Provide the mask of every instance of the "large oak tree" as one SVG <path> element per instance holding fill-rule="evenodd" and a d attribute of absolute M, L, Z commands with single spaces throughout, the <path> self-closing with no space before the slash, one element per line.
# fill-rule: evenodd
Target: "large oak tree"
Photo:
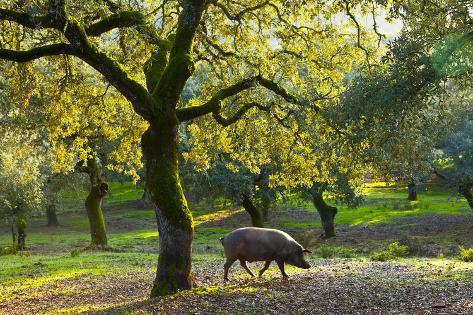
<path fill-rule="evenodd" d="M 181 186 L 178 169 L 178 139 L 179 127 L 182 123 L 204 116 L 212 116 L 219 125 L 228 126 L 244 118 L 248 111 L 255 109 L 270 111 L 276 104 L 279 117 L 289 115 L 297 107 L 318 112 L 318 101 L 332 96 L 332 82 L 342 79 L 351 66 L 353 58 L 370 60 L 374 47 L 365 41 L 366 33 L 356 18 L 360 3 L 356 1 L 327 2 L 303 1 L 246 1 L 196 0 L 132 1 L 128 2 L 107 0 L 99 1 L 35 0 L 10 1 L 0 7 L 0 33 L 8 35 L 11 22 L 23 26 L 30 40 L 13 46 L 3 37 L 0 48 L 0 58 L 18 62 L 27 62 L 44 57 L 68 55 L 78 58 L 93 68 L 132 104 L 134 111 L 150 125 L 142 137 L 142 149 L 145 162 L 146 189 L 156 210 L 160 243 L 157 273 L 151 295 L 156 297 L 192 287 L 191 252 L 193 221 Z M 211 69 L 205 100 L 188 105 L 181 103 L 183 89 L 196 67 L 196 62 L 207 63 Z M 363 4 L 365 11 L 375 13 L 378 4 L 384 5 L 389 1 Z M 311 77 L 311 86 L 304 86 L 301 79 Z M 121 51 L 108 44 L 114 38 Z M 143 72 L 135 71 L 141 62 Z M 340 19 L 340 12 L 345 14 L 346 19 Z"/>

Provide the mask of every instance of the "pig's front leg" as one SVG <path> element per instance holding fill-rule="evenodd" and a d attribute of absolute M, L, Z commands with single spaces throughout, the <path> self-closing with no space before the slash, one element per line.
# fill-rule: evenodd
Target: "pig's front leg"
<path fill-rule="evenodd" d="M 287 279 L 288 277 L 289 276 L 285 273 L 285 269 L 284 260 L 280 259 L 276 260 L 276 262 L 282 274 L 284 279 Z"/>

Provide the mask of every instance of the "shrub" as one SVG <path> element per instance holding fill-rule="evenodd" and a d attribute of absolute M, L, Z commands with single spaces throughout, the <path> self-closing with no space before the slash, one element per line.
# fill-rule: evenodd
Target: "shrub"
<path fill-rule="evenodd" d="M 414 236 L 404 235 L 399 240 L 400 245 L 406 245 L 408 249 L 408 255 L 411 256 L 435 257 L 452 256 L 457 256 L 459 251 L 458 245 L 454 244 L 443 246 L 437 243 L 429 237 L 418 237 Z"/>
<path fill-rule="evenodd" d="M 408 248 L 406 245 L 402 245 L 397 242 L 396 242 L 389 244 L 385 250 L 377 252 L 375 252 L 371 255 L 371 259 L 379 261 L 385 261 L 407 256 L 408 252 Z"/>
<path fill-rule="evenodd" d="M 4 247 L 0 247 L 0 256 L 8 255 L 12 255 L 17 253 L 18 251 L 16 245 L 9 245 L 11 246 Z"/>
<path fill-rule="evenodd" d="M 386 250 L 391 253 L 396 257 L 402 257 L 407 255 L 408 251 L 408 247 L 404 245 L 399 244 L 398 242 L 395 242 L 388 245 Z"/>
<path fill-rule="evenodd" d="M 356 256 L 355 252 L 352 249 L 344 247 L 338 246 L 332 246 L 324 244 L 322 244 L 314 251 L 316 255 L 317 255 L 323 258 L 333 258 L 337 257 L 342 258 L 352 258 Z"/>
<path fill-rule="evenodd" d="M 79 249 L 74 249 L 70 252 L 71 256 L 72 257 L 76 257 L 80 255 L 81 254 L 81 250 Z"/>
<path fill-rule="evenodd" d="M 460 250 L 459 259 L 466 262 L 473 262 L 473 248 L 465 249 L 464 247 L 460 247 Z"/>

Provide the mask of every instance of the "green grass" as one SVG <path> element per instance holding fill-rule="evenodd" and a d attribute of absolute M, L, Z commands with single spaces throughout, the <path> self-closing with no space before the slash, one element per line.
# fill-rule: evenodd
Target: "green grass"
<path fill-rule="evenodd" d="M 13 298 L 22 291 L 54 283 L 60 281 L 70 279 L 104 276 L 116 275 L 134 271 L 138 269 L 147 270 L 151 270 L 154 266 L 156 262 L 156 255 L 149 254 L 125 253 L 108 253 L 94 252 L 92 253 L 83 253 L 74 257 L 70 254 L 60 255 L 26 255 L 0 256 L 0 281 L 4 286 L 0 291 L 0 303 L 7 301 Z"/>
<path fill-rule="evenodd" d="M 429 214 L 450 215 L 464 214 L 471 215 L 466 202 L 455 197 L 454 192 L 437 189 L 419 192 L 419 201 L 413 202 L 406 201 L 406 192 L 405 188 L 386 186 L 381 183 L 373 183 L 364 189 L 366 196 L 365 204 L 355 210 L 344 206 L 338 206 L 339 212 L 336 218 L 336 225 L 375 225 L 379 223 L 391 223 L 403 218 L 414 218 Z M 89 239 L 88 228 L 88 221 L 83 210 L 81 198 L 85 198 L 86 192 L 80 192 L 68 190 L 60 193 L 64 203 L 70 203 L 75 202 L 75 211 L 60 214 L 61 227 L 56 229 L 45 229 L 41 227 L 45 224 L 44 218 L 35 219 L 31 225 L 40 226 L 35 228 L 31 228 L 26 241 L 35 246 L 46 246 L 70 248 L 75 248 L 87 245 Z M 156 250 L 158 236 L 156 231 L 154 210 L 148 209 L 131 209 L 123 208 L 104 213 L 107 221 L 118 219 L 123 221 L 122 226 L 108 226 L 110 245 L 119 249 L 127 251 L 151 252 Z M 232 227 L 202 227 L 208 222 L 220 222 L 244 210 L 231 210 L 229 201 L 219 197 L 211 206 L 204 202 L 190 205 L 193 213 L 196 227 L 194 246 L 195 251 L 199 253 L 219 253 L 221 248 L 218 238 L 232 230 Z M 290 230 L 310 230 L 321 226 L 312 204 L 292 198 L 287 206 L 291 209 L 290 204 L 299 204 L 298 211 L 303 211 L 308 214 L 305 221 L 289 215 L 282 215 L 277 224 L 280 228 Z M 105 198 L 104 207 L 141 199 L 142 190 L 137 188 L 131 183 L 110 183 L 111 194 Z M 8 233 L 2 233 L 0 237 L 0 244 L 9 244 L 11 238 Z M 285 207 L 275 210 L 287 214 Z M 147 224 L 141 226 L 136 222 L 142 222 Z"/>
<path fill-rule="evenodd" d="M 458 199 L 453 191 L 449 190 L 432 190 L 419 193 L 419 200 L 412 202 L 406 200 L 407 194 L 406 189 L 393 187 L 379 188 L 366 187 L 363 192 L 367 195 L 364 204 L 358 208 L 353 209 L 345 206 L 338 206 L 339 212 L 336 218 L 337 224 L 357 225 L 361 225 L 383 223 L 389 223 L 407 217 L 412 217 L 421 216 L 427 214 L 450 215 L 455 215 L 459 214 L 466 215 L 473 215 L 473 211 L 468 211 L 469 207 L 466 201 L 462 199 Z"/>
<path fill-rule="evenodd" d="M 13 284 L 24 283 L 31 285 L 40 285 L 45 282 L 73 277 L 125 272 L 131 268 L 155 268 L 158 239 L 154 210 L 149 209 L 129 208 L 135 206 L 127 202 L 141 200 L 142 190 L 136 188 L 130 183 L 110 183 L 111 195 L 107 196 L 104 203 L 105 215 L 108 226 L 109 246 L 121 252 L 115 253 L 92 253 L 80 251 L 89 244 L 88 222 L 82 204 L 87 192 L 66 191 L 61 193 L 62 202 L 65 206 L 59 214 L 60 228 L 46 228 L 44 218 L 36 218 L 31 221 L 26 243 L 31 247 L 31 256 L 10 255 L 0 256 L 0 282 Z M 337 228 L 345 226 L 388 224 L 407 218 L 418 218 L 430 214 L 456 216 L 472 214 L 466 202 L 461 199 L 457 199 L 453 191 L 432 190 L 419 192 L 419 201 L 409 202 L 405 200 L 407 192 L 404 188 L 390 187 L 378 183 L 365 188 L 366 198 L 365 204 L 355 210 L 340 205 L 336 221 Z M 274 210 L 275 219 L 270 222 L 282 230 L 297 231 L 295 235 L 305 235 L 304 246 L 309 246 L 314 253 L 309 257 L 326 258 L 336 258 L 369 257 L 372 252 L 384 248 L 388 240 L 375 242 L 366 237 L 357 248 L 329 241 L 324 243 L 314 242 L 315 229 L 320 226 L 318 216 L 311 203 L 293 197 L 286 205 Z M 210 204 L 203 202 L 190 205 L 195 221 L 195 235 L 193 243 L 194 263 L 204 263 L 207 258 L 223 258 L 223 248 L 220 243 L 219 238 L 239 226 L 249 224 L 249 219 L 243 209 L 234 209 L 228 200 L 220 198 Z M 5 247 L 11 244 L 11 237 L 6 228 L 0 235 L 0 246 Z M 437 236 L 443 245 L 452 243 L 452 237 L 460 237 L 453 232 Z M 421 247 L 432 238 L 419 237 L 410 240 L 411 244 L 416 244 Z M 237 215 L 243 219 L 231 221 L 232 217 Z"/>
<path fill-rule="evenodd" d="M 109 184 L 109 193 L 104 199 L 105 204 L 116 204 L 133 201 L 140 200 L 143 194 L 143 189 L 137 188 L 132 182 L 120 183 L 113 182 Z"/>

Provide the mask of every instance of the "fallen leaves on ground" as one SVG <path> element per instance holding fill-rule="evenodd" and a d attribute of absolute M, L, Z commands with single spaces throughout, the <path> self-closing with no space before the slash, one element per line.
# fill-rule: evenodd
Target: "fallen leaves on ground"
<path fill-rule="evenodd" d="M 386 263 L 357 260 L 322 260 L 312 261 L 313 268 L 306 270 L 289 268 L 290 280 L 283 280 L 274 265 L 262 279 L 250 278 L 237 263 L 230 270 L 230 282 L 223 284 L 222 277 L 223 259 L 209 259 L 197 260 L 194 266 L 198 287 L 190 291 L 185 291 L 163 298 L 149 299 L 150 286 L 154 276 L 154 270 L 142 270 L 127 273 L 80 277 L 58 281 L 17 293 L 12 299 L 0 303 L 0 314 L 55 314 L 59 313 L 108 314 L 292 314 L 429 314 L 446 313 L 473 314 L 473 263 L 433 259 L 410 259 Z M 261 268 L 261 263 L 249 264 L 253 270 Z"/>

